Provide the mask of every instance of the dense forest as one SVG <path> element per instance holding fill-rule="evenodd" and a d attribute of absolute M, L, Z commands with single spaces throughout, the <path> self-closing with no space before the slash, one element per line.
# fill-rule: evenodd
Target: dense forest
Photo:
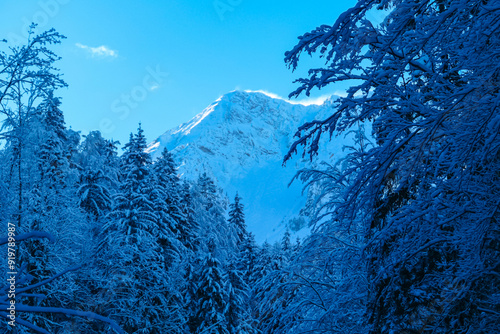
<path fill-rule="evenodd" d="M 321 169 L 302 169 L 294 181 L 316 189 L 317 198 L 308 202 L 306 208 L 313 217 L 311 234 L 304 240 L 292 240 L 289 232 L 276 244 L 257 244 L 245 224 L 244 197 L 229 198 L 206 173 L 193 182 L 178 176 L 175 156 L 166 150 L 154 161 L 146 150 L 147 141 L 140 125 L 118 152 L 121 144 L 103 137 L 97 130 L 84 135 L 67 128 L 58 91 L 67 86 L 57 68 L 58 57 L 50 48 L 65 39 L 58 32 L 30 33 L 25 45 L 9 46 L 4 42 L 0 54 L 0 177 L 1 267 L 7 280 L 0 283 L 1 332 L 34 333 L 471 333 L 497 333 L 500 326 L 500 0 L 432 0 L 360 0 L 330 26 L 323 25 L 300 37 L 297 45 L 285 54 L 285 62 L 293 71 L 304 53 L 324 58 L 325 67 L 311 69 L 291 97 L 339 82 L 351 82 L 346 96 L 337 98 L 329 118 L 304 124 L 298 130 L 283 167 L 295 153 L 313 158 L 321 148 L 320 137 L 355 133 L 355 145 L 346 148 L 348 154 L 341 161 L 326 161 Z M 385 18 L 379 25 L 368 20 L 373 9 L 383 12 Z M 370 139 L 360 129 L 368 122 L 373 130 Z"/>

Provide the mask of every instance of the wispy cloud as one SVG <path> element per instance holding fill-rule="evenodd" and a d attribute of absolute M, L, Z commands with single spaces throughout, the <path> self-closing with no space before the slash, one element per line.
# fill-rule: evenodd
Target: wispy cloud
<path fill-rule="evenodd" d="M 110 49 L 110 48 L 104 45 L 102 45 L 97 47 L 93 47 L 81 44 L 82 43 L 76 43 L 75 45 L 79 48 L 84 50 L 89 53 L 92 57 L 98 57 L 105 58 L 107 57 L 114 58 L 118 57 L 118 51 Z"/>
<path fill-rule="evenodd" d="M 284 98 L 276 94 L 263 90 L 244 90 L 247 92 L 256 92 L 264 94 L 270 97 L 284 100 L 292 104 L 311 105 L 321 105 L 328 99 L 332 96 L 332 95 L 323 95 L 318 97 L 312 98 L 306 98 L 298 100 L 294 99 L 291 100 L 287 98 Z M 341 96 L 339 92 L 335 92 L 333 95 L 340 96 Z"/>

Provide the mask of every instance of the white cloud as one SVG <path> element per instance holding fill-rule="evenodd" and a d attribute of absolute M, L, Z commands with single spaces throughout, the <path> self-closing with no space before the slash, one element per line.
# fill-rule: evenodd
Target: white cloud
<path fill-rule="evenodd" d="M 86 51 L 93 57 L 99 57 L 103 58 L 108 57 L 114 58 L 118 57 L 118 52 L 115 50 L 113 50 L 108 47 L 103 45 L 96 47 L 92 47 L 79 43 L 74 44 L 79 48 L 80 48 Z"/>

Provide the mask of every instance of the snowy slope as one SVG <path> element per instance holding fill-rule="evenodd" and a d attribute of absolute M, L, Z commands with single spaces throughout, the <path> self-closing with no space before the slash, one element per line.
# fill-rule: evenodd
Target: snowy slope
<path fill-rule="evenodd" d="M 218 185 L 226 191 L 231 201 L 237 191 L 243 199 L 248 227 L 256 236 L 258 242 L 276 240 L 283 232 L 287 223 L 292 219 L 298 217 L 307 197 L 301 194 L 302 185 L 297 181 L 288 189 L 288 184 L 297 171 L 310 163 L 298 155 L 283 168 L 282 164 L 283 158 L 294 139 L 293 136 L 300 125 L 315 118 L 321 118 L 331 113 L 331 102 L 327 101 L 322 105 L 312 105 L 292 104 L 282 99 L 274 98 L 259 92 L 232 91 L 218 99 L 190 121 L 166 132 L 149 146 L 149 150 L 155 158 L 165 147 L 173 152 L 180 167 L 180 173 L 190 179 L 196 179 L 200 173 L 206 172 L 215 179 Z M 328 149 L 323 151 L 323 158 L 327 155 L 335 158 L 342 155 L 343 140 L 335 140 L 328 143 Z"/>

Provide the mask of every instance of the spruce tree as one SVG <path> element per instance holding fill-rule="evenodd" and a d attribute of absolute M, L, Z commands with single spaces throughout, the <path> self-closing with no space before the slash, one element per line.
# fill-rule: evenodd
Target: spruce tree
<path fill-rule="evenodd" d="M 180 186 L 179 181 L 175 173 L 175 166 L 171 154 L 165 149 L 160 157 L 155 162 L 153 166 L 153 176 L 151 188 L 151 199 L 154 204 L 157 218 L 158 232 L 158 241 L 163 251 L 166 268 L 168 268 L 176 261 L 180 259 L 181 253 L 185 253 L 185 250 L 181 248 L 182 245 L 178 239 L 179 230 L 178 225 L 183 224 L 186 218 L 181 209 L 180 190 Z"/>
<path fill-rule="evenodd" d="M 205 172 L 199 176 L 197 183 L 198 188 L 201 196 L 203 200 L 203 206 L 207 212 L 216 204 L 217 200 L 217 188 L 213 180 Z"/>
<path fill-rule="evenodd" d="M 120 185 L 119 190 L 115 197 L 115 203 L 101 234 L 100 254 L 103 260 L 102 265 L 105 269 L 102 285 L 106 292 L 104 296 L 106 309 L 110 314 L 115 314 L 119 322 L 127 332 L 151 333 L 162 328 L 167 310 L 168 303 L 163 290 L 166 283 L 164 258 L 157 237 L 159 232 L 158 221 L 154 204 L 150 199 L 151 180 L 150 176 L 151 166 L 151 159 L 146 150 L 146 140 L 140 126 L 136 135 L 131 135 L 130 140 L 125 149 L 120 170 Z"/>
<path fill-rule="evenodd" d="M 196 205 L 195 213 L 197 222 L 200 227 L 200 236 L 202 240 L 208 240 L 212 238 L 216 245 L 216 256 L 223 262 L 229 259 L 237 251 L 236 240 L 236 234 L 232 232 L 225 217 L 226 204 L 225 199 L 217 188 L 213 180 L 204 173 L 199 178 L 196 185 L 195 199 Z"/>
<path fill-rule="evenodd" d="M 234 203 L 230 204 L 229 218 L 228 221 L 230 225 L 237 237 L 237 245 L 241 245 L 247 234 L 247 231 L 245 222 L 244 207 L 241 202 L 241 197 L 238 196 L 237 192 L 234 199 Z"/>
<path fill-rule="evenodd" d="M 254 333 L 253 324 L 253 320 L 251 314 L 251 306 L 249 302 L 249 297 L 250 289 L 244 279 L 244 275 L 242 271 L 238 270 L 238 265 L 233 261 L 227 268 L 227 305 L 224 313 L 227 323 L 229 333 L 240 333 L 245 334 L 250 333 Z"/>
<path fill-rule="evenodd" d="M 291 235 L 290 231 L 287 227 L 280 243 L 282 256 L 283 256 L 283 260 L 286 262 L 290 260 L 293 252 L 293 247 L 291 241 Z"/>
<path fill-rule="evenodd" d="M 245 282 L 250 286 L 254 286 L 258 279 L 260 274 L 258 269 L 260 252 L 259 248 L 256 243 L 253 233 L 249 232 L 245 236 L 241 245 L 239 255 L 239 268 L 242 272 L 244 276 Z"/>
<path fill-rule="evenodd" d="M 215 242 L 212 238 L 208 243 L 208 250 L 201 263 L 199 270 L 200 272 L 196 286 L 193 311 L 189 324 L 191 333 L 198 334 L 230 334 L 227 321 L 225 315 L 228 299 L 226 287 L 227 286 L 226 277 L 221 263 L 214 255 L 216 246 Z"/>
<path fill-rule="evenodd" d="M 194 203 L 191 191 L 191 187 L 190 182 L 184 181 L 181 187 L 180 194 L 181 199 L 180 204 L 181 212 L 185 220 L 181 220 L 177 226 L 178 232 L 178 237 L 181 242 L 186 248 L 192 252 L 194 252 L 198 250 L 200 246 L 200 229 L 199 224 L 196 220 L 195 212 Z"/>

